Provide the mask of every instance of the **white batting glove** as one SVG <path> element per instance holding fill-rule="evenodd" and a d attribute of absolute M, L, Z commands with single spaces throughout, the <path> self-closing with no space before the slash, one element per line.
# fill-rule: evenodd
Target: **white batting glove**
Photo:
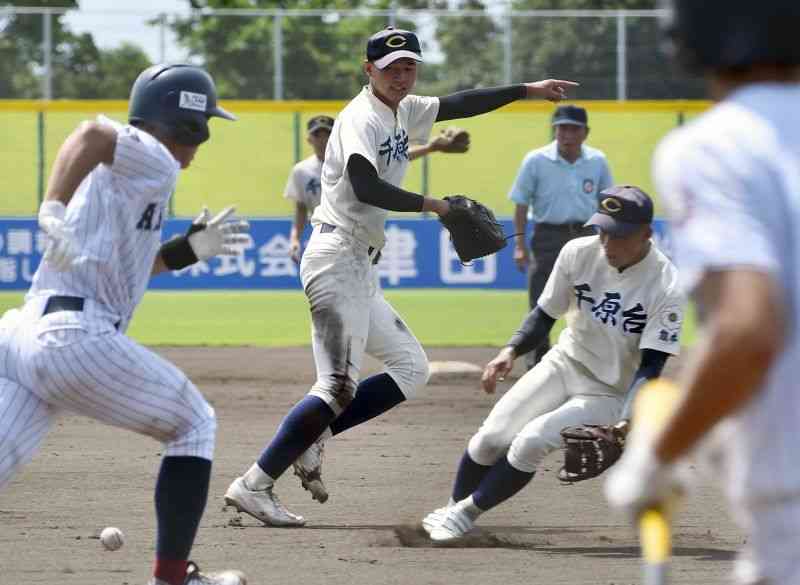
<path fill-rule="evenodd" d="M 62 202 L 55 200 L 46 200 L 41 205 L 38 216 L 39 227 L 47 234 L 49 241 L 42 260 L 47 262 L 59 271 L 65 271 L 79 254 L 79 247 L 73 232 L 65 224 L 66 207 Z"/>
<path fill-rule="evenodd" d="M 682 495 L 688 488 L 688 478 L 683 469 L 675 465 L 666 465 L 660 462 L 654 453 L 652 443 L 640 441 L 637 445 L 635 437 L 628 444 L 620 460 L 607 471 L 604 486 L 604 493 L 610 506 L 626 513 L 633 518 L 646 508 L 664 503 Z"/>
<path fill-rule="evenodd" d="M 210 214 L 206 206 L 192 224 L 199 225 L 205 224 L 205 228 L 188 236 L 189 243 L 198 260 L 203 260 L 220 255 L 237 255 L 242 252 L 242 248 L 251 241 L 249 233 L 249 223 L 245 220 L 227 219 L 235 212 L 235 206 L 228 206 L 214 217 L 208 220 Z"/>
<path fill-rule="evenodd" d="M 204 226 L 208 224 L 208 223 L 211 218 L 210 212 L 207 206 L 203 205 L 201 213 L 194 219 L 192 223 L 199 226 L 200 225 Z"/>

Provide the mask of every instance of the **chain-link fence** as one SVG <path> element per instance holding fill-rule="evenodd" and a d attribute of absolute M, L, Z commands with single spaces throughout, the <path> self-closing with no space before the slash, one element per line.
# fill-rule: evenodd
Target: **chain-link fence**
<path fill-rule="evenodd" d="M 170 14 L 126 11 L 95 14 L 75 10 L 9 7 L 0 9 L 0 98 L 88 99 L 125 98 L 135 74 L 150 62 L 186 61 L 205 65 L 217 80 L 222 96 L 229 99 L 349 99 L 365 81 L 361 68 L 366 37 L 389 23 L 419 32 L 426 63 L 421 69 L 417 92 L 438 95 L 467 88 L 533 80 L 554 76 L 581 81 L 578 99 L 678 99 L 703 97 L 700 80 L 689 77 L 672 67 L 659 48 L 658 11 L 516 11 L 508 9 L 487 10 L 201 10 Z M 76 14 L 82 16 L 83 32 L 75 26 Z"/>

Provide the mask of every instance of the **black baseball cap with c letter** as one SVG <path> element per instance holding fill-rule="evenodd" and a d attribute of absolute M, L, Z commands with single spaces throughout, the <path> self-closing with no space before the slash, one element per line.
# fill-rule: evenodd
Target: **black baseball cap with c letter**
<path fill-rule="evenodd" d="M 611 187 L 602 191 L 598 195 L 598 211 L 586 222 L 585 227 L 595 227 L 608 234 L 624 237 L 631 234 L 643 226 L 650 225 L 653 219 L 653 205 L 651 197 L 638 187 L 630 185 L 620 185 Z"/>
<path fill-rule="evenodd" d="M 413 32 L 389 26 L 373 35 L 368 39 L 366 51 L 366 60 L 375 64 L 380 70 L 397 60 L 403 58 L 409 58 L 422 63 L 422 55 L 419 40 Z"/>

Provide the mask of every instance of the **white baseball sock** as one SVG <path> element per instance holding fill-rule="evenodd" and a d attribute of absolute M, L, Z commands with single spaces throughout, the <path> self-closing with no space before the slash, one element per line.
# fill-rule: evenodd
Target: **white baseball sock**
<path fill-rule="evenodd" d="M 247 488 L 253 491 L 262 491 L 274 485 L 275 480 L 268 475 L 259 467 L 258 463 L 254 463 L 244 475 L 244 483 Z"/>

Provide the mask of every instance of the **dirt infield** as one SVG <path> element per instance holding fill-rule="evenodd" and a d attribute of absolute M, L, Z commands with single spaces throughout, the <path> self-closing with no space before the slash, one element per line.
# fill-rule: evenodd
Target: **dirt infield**
<path fill-rule="evenodd" d="M 323 473 L 332 497 L 324 506 L 313 501 L 289 472 L 280 480 L 278 492 L 288 508 L 307 517 L 309 526 L 299 529 L 265 528 L 251 518 L 223 510 L 222 496 L 229 482 L 251 464 L 288 408 L 304 394 L 314 377 L 310 349 L 206 348 L 162 348 L 158 352 L 182 367 L 215 406 L 219 420 L 218 444 L 209 501 L 193 557 L 202 566 L 239 568 L 248 574 L 252 585 L 291 584 L 424 584 L 487 585 L 534 584 L 627 585 L 641 582 L 636 535 L 622 518 L 609 515 L 601 497 L 599 479 L 564 488 L 554 477 L 560 457 L 553 453 L 532 483 L 517 497 L 480 518 L 477 534 L 454 548 L 431 547 L 418 524 L 423 515 L 447 500 L 456 464 L 469 438 L 495 401 L 471 384 L 429 386 L 420 396 L 379 419 L 335 438 L 329 445 Z M 152 492 L 161 446 L 145 438 L 73 417 L 64 417 L 36 457 L 0 494 L 0 585 L 34 584 L 73 585 L 143 585 L 149 577 L 155 531 Z M 703 484 L 677 522 L 672 584 L 725 584 L 742 537 L 721 507 L 719 492 Z M 431 360 L 454 359 L 482 364 L 496 353 L 492 348 L 430 349 Z M 120 527 L 126 535 L 126 545 L 117 552 L 103 552 L 96 535 L 108 525 Z"/>

